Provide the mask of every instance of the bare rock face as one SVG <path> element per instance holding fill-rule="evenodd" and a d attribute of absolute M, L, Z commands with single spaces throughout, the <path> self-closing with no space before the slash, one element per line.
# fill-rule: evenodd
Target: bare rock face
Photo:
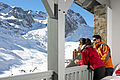
<path fill-rule="evenodd" d="M 0 18 L 1 22 L 0 20 L 0 25 L 2 32 L 5 31 L 3 32 L 7 32 L 7 29 L 11 35 L 11 33 L 13 33 L 22 34 L 26 32 L 24 31 L 28 31 L 31 27 L 32 28 L 37 25 L 38 26 L 42 26 L 42 23 L 39 22 L 39 20 L 45 20 L 47 15 L 46 14 L 46 13 L 39 11 L 31 11 L 33 10 L 24 11 L 22 8 L 18 7 L 12 7 L 8 5 L 1 2 L 0 3 L 0 16 L 1 16 Z M 35 19 L 35 18 L 38 18 L 36 22 Z M 5 30 L 2 30 L 3 29 Z"/>
<path fill-rule="evenodd" d="M 2 28 L 10 30 L 10 32 L 13 32 L 22 34 L 29 30 L 29 28 L 32 28 L 36 26 L 42 26 L 46 24 L 43 24 L 43 21 L 47 19 L 47 14 L 41 11 L 31 11 L 33 10 L 24 11 L 22 8 L 18 7 L 12 7 L 8 5 L 1 2 L 0 3 L 0 16 L 4 17 L 0 19 L 3 19 L 0 22 L 0 27 L 2 27 Z M 78 13 L 76 13 L 72 10 L 69 9 L 65 17 L 65 37 L 66 37 L 75 30 L 82 24 L 83 24 L 87 25 L 85 21 L 82 16 Z"/>
<path fill-rule="evenodd" d="M 67 35 L 77 29 L 80 24 L 86 24 L 87 25 L 85 21 L 82 16 L 78 13 L 76 13 L 72 10 L 69 9 L 65 17 L 65 22 L 66 20 L 65 27 L 65 33 L 66 33 L 65 37 L 67 37 Z"/>
<path fill-rule="evenodd" d="M 30 15 L 21 8 L 17 7 L 14 7 L 11 12 L 11 13 L 15 18 L 19 19 L 23 19 L 22 23 L 24 23 L 24 20 L 27 22 L 26 25 L 22 25 L 25 27 L 30 26 L 28 27 L 32 27 L 32 23 L 34 23 L 34 21 L 31 15 Z"/>
<path fill-rule="evenodd" d="M 29 10 L 25 12 L 29 13 L 28 14 L 35 18 L 39 18 L 46 19 L 46 15 L 47 16 L 44 12 L 40 11 L 35 11 Z"/>
<path fill-rule="evenodd" d="M 8 5 L 1 2 L 0 3 L 0 13 L 7 13 L 13 8 Z"/>

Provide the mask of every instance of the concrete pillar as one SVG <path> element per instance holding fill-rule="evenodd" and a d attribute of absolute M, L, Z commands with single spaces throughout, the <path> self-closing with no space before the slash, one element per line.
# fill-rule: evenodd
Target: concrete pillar
<path fill-rule="evenodd" d="M 120 30 L 120 7 L 119 9 L 120 4 L 120 0 L 111 0 L 112 14 L 112 51 L 113 63 L 115 67 L 117 64 L 120 64 L 120 36 L 119 38 Z"/>
<path fill-rule="evenodd" d="M 108 7 L 107 8 L 107 43 L 109 46 L 111 50 L 111 55 L 113 54 L 112 47 L 113 49 L 112 43 L 112 39 L 113 35 L 112 34 L 112 9 Z"/>

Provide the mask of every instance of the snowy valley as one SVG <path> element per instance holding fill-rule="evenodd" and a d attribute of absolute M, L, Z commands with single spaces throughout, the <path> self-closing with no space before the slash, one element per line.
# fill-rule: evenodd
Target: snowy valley
<path fill-rule="evenodd" d="M 0 65 L 0 77 L 3 76 L 7 76 L 16 75 L 34 72 L 38 72 L 47 71 L 47 22 L 48 18 L 47 14 L 41 11 L 33 11 L 31 10 L 25 11 L 21 8 L 17 7 L 12 7 L 8 5 L 1 2 L 0 3 Z M 66 23 L 65 26 L 65 59 L 72 59 L 72 54 L 74 49 L 78 47 L 78 42 L 79 38 L 83 37 L 92 39 L 93 31 L 93 27 L 88 26 L 84 19 L 83 18 L 79 13 L 76 13 L 72 10 L 68 10 L 68 11 L 65 18 Z"/>

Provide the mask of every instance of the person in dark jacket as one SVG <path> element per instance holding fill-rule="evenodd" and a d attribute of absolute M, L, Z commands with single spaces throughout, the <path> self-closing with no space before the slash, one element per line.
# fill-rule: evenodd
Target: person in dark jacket
<path fill-rule="evenodd" d="M 89 67 L 94 70 L 94 75 L 93 80 L 98 80 L 102 79 L 105 75 L 105 68 L 103 63 L 101 59 L 100 59 L 98 54 L 95 48 L 93 48 L 93 46 L 91 44 L 91 40 L 87 38 L 88 39 L 82 38 L 80 38 L 79 43 L 81 49 L 80 53 L 81 51 L 82 55 L 81 53 L 82 63 L 81 60 L 75 60 L 75 64 L 76 63 L 84 65 L 88 65 L 88 69 Z"/>

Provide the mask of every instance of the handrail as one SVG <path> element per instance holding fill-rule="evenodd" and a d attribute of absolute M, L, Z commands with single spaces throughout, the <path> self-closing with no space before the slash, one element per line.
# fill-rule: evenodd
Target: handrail
<path fill-rule="evenodd" d="M 70 67 L 65 69 L 65 74 L 68 74 L 73 73 L 78 71 L 82 71 L 87 70 L 87 66 L 85 65 L 81 65 L 83 66 L 78 66 Z"/>
<path fill-rule="evenodd" d="M 1 77 L 0 80 L 34 80 L 47 79 L 51 79 L 53 74 L 53 73 L 52 69 L 51 71 L 41 72 L 37 73 L 33 73 L 20 75 L 13 76 L 7 77 Z"/>
<path fill-rule="evenodd" d="M 90 73 L 87 69 L 87 66 L 85 65 L 81 65 L 83 66 L 77 66 L 66 68 L 65 69 L 65 74 L 64 72 L 65 76 L 65 80 L 92 80 L 92 76 L 91 71 Z M 0 77 L 0 80 L 42 80 L 40 79 L 45 80 L 53 80 L 54 75 L 54 71 L 52 70 L 49 71 L 36 73 L 25 74 L 13 76 L 5 77 Z"/>
<path fill-rule="evenodd" d="M 86 65 L 81 65 L 83 66 L 78 66 L 70 67 L 65 69 L 65 80 L 93 80 L 93 73 L 92 72 L 88 70 Z"/>

